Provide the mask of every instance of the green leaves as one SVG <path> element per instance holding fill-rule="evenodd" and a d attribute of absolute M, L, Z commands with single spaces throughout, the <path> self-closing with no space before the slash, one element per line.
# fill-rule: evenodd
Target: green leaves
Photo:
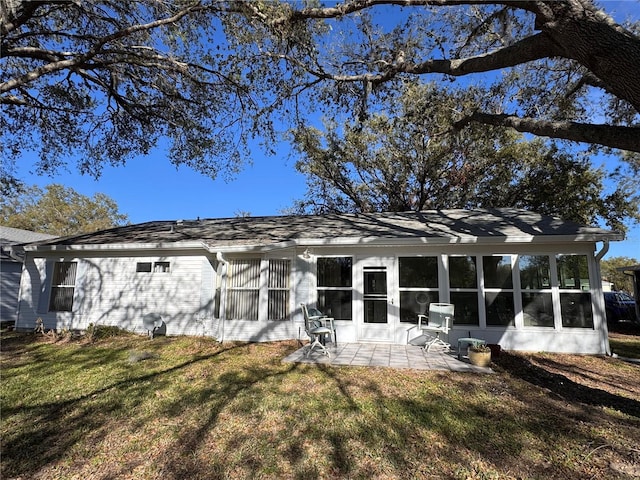
<path fill-rule="evenodd" d="M 80 194 L 74 190 L 58 184 L 50 184 L 44 191 L 36 186 L 29 187 L 20 194 L 16 196 L 0 198 L 0 220 L 3 225 L 53 235 L 62 236 L 92 232 L 126 224 L 128 220 L 128 216 L 119 212 L 117 205 L 111 198 L 98 192 L 91 198 Z"/>
<path fill-rule="evenodd" d="M 390 99 L 385 113 L 377 113 L 358 123 L 325 122 L 325 134 L 314 128 L 302 128 L 293 132 L 293 141 L 302 156 L 295 167 L 308 176 L 308 194 L 296 205 L 299 210 L 317 213 L 329 211 L 397 211 L 456 208 L 492 208 L 507 207 L 522 208 L 586 224 L 605 222 L 613 228 L 624 232 L 624 220 L 639 220 L 637 183 L 631 175 L 621 174 L 613 191 L 605 189 L 605 171 L 593 167 L 590 159 L 540 140 L 528 140 L 513 131 L 474 124 L 454 129 L 458 116 L 457 106 L 469 104 L 482 91 L 478 89 L 450 93 L 432 84 L 406 83 L 402 93 Z M 636 189 L 624 185 L 625 181 L 634 183 Z"/>

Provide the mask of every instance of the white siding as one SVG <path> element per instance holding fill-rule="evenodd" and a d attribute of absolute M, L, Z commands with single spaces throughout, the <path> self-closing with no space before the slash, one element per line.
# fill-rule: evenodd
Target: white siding
<path fill-rule="evenodd" d="M 0 269 L 0 322 L 10 321 L 15 322 L 17 316 L 18 296 L 22 267 L 22 263 L 10 261 L 2 261 Z"/>
<path fill-rule="evenodd" d="M 167 325 L 167 334 L 212 335 L 211 303 L 204 298 L 213 298 L 213 268 L 205 256 L 106 257 L 65 258 L 64 261 L 78 261 L 78 269 L 72 312 L 48 312 L 47 265 L 62 258 L 56 257 L 32 259 L 28 254 L 25 264 L 25 274 L 22 280 L 22 291 L 18 327 L 22 329 L 32 329 L 38 316 L 42 318 L 46 328 L 60 329 L 65 328 L 84 330 L 89 324 L 100 325 L 116 325 L 131 331 L 145 332 L 141 317 L 149 313 L 159 313 Z M 136 272 L 137 262 L 170 262 L 170 272 Z"/>
<path fill-rule="evenodd" d="M 323 256 L 353 256 L 353 320 L 336 321 L 338 342 L 357 341 L 362 322 L 361 293 L 362 265 L 376 265 L 376 259 L 384 259 L 390 269 L 396 269 L 399 256 L 436 256 L 439 260 L 439 301 L 448 302 L 451 294 L 448 284 L 448 255 L 478 256 L 480 266 L 483 255 L 531 255 L 580 254 L 588 257 L 593 311 L 593 328 L 564 328 L 557 311 L 554 327 L 526 327 L 522 319 L 519 280 L 515 275 L 513 288 L 516 316 L 513 325 L 503 326 L 487 325 L 485 307 L 480 299 L 478 325 L 454 325 L 450 335 L 452 346 L 461 337 L 473 336 L 485 339 L 488 343 L 499 343 L 504 349 L 557 352 L 606 353 L 608 346 L 602 301 L 601 283 L 596 280 L 598 274 L 593 244 L 557 244 L 529 245 L 504 243 L 493 245 L 430 245 L 407 247 L 357 247 L 331 246 L 314 248 L 310 255 L 305 255 L 303 248 L 261 254 L 229 255 L 226 263 L 218 263 L 214 255 L 168 252 L 156 252 L 153 256 L 113 255 L 88 255 L 81 258 L 53 256 L 38 259 L 28 253 L 21 283 L 20 309 L 17 327 L 29 330 L 34 328 L 36 319 L 41 316 L 47 328 L 68 328 L 85 329 L 89 324 L 112 325 L 144 333 L 142 318 L 147 313 L 159 313 L 167 325 L 167 334 L 209 335 L 224 341 L 266 341 L 305 338 L 299 303 L 315 306 L 317 299 L 315 267 L 317 258 Z M 256 320 L 240 319 L 224 319 L 228 300 L 227 279 L 228 259 L 259 259 L 261 276 L 259 287 L 259 312 Z M 291 276 L 290 315 L 288 320 L 268 320 L 268 262 L 269 258 L 291 260 Z M 48 298 L 51 273 L 54 261 L 78 261 L 73 308 L 71 312 L 48 312 Z M 392 326 L 392 341 L 403 344 L 411 339 L 410 324 L 394 319 Z M 169 271 L 136 272 L 137 262 L 169 262 Z M 388 293 L 395 306 L 390 310 L 397 316 L 398 286 Z M 553 286 L 554 302 L 559 298 L 558 287 Z M 216 302 L 219 302 L 219 318 L 216 318 Z M 390 278 L 398 279 L 395 270 Z M 484 292 L 480 285 L 477 292 Z"/>

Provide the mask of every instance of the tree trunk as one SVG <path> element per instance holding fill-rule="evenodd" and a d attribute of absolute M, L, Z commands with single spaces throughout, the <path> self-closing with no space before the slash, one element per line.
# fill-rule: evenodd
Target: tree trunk
<path fill-rule="evenodd" d="M 566 58 L 573 59 L 588 69 L 601 80 L 607 91 L 620 98 L 628 101 L 640 113 L 640 40 L 614 23 L 607 15 L 592 8 L 589 3 L 579 0 L 569 0 L 564 2 L 537 2 L 538 8 L 536 26 L 555 42 Z"/>

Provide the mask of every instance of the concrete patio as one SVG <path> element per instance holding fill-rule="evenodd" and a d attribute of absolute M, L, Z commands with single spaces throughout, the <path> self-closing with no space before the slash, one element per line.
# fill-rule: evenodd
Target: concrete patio
<path fill-rule="evenodd" d="M 308 363 L 341 366 L 359 366 L 382 367 L 401 369 L 430 370 L 438 370 L 462 372 L 493 373 L 492 368 L 472 366 L 465 356 L 459 361 L 454 348 L 449 352 L 433 349 L 430 353 L 425 353 L 420 346 L 364 343 L 340 343 L 336 345 L 332 343 L 327 347 L 332 356 L 328 357 L 315 349 L 308 357 L 305 357 L 306 345 L 286 357 L 283 361 L 295 363 Z"/>

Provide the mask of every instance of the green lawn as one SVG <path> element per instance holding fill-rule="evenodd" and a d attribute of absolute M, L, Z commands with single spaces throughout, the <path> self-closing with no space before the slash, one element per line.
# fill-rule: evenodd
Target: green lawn
<path fill-rule="evenodd" d="M 640 326 L 637 324 L 629 324 L 623 327 L 618 326 L 615 332 L 610 333 L 610 346 L 613 353 L 623 357 L 638 359 L 640 359 Z"/>
<path fill-rule="evenodd" d="M 299 347 L 296 342 L 221 345 L 210 339 L 182 337 L 154 339 L 131 335 L 96 340 L 61 340 L 4 332 L 2 340 L 2 378 L 0 394 L 2 449 L 2 479 L 133 479 L 322 478 L 567 479 L 631 479 L 640 475 L 640 367 L 611 358 L 555 355 L 502 355 L 494 367 L 495 375 L 288 364 L 280 360 Z"/>

